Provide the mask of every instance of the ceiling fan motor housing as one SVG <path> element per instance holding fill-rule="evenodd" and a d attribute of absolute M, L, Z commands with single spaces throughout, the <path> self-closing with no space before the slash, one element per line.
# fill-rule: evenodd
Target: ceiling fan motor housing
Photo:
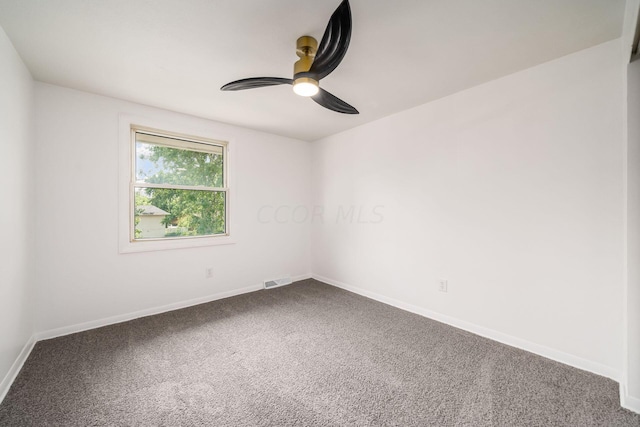
<path fill-rule="evenodd" d="M 296 46 L 296 53 L 300 58 L 294 65 L 294 78 L 299 73 L 308 72 L 314 60 L 318 44 L 315 38 L 308 36 L 302 36 L 297 39 Z"/>

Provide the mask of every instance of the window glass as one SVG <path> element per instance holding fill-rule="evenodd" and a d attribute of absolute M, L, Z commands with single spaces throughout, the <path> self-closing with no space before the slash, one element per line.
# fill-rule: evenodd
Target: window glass
<path fill-rule="evenodd" d="M 168 144 L 177 145 L 178 139 L 159 137 L 151 135 L 136 133 L 136 182 L 142 182 L 162 184 L 174 184 L 190 186 L 223 187 L 224 169 L 223 147 L 191 143 L 182 148 L 174 147 Z"/>
<path fill-rule="evenodd" d="M 221 235 L 226 235 L 227 190 L 225 186 L 225 145 L 209 143 L 139 131 L 135 131 L 135 144 L 134 180 L 132 184 L 132 213 L 133 223 L 131 240 L 182 238 Z"/>

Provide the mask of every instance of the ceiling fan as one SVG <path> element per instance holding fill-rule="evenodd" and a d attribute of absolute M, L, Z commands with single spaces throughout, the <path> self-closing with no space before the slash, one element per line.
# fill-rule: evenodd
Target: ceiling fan
<path fill-rule="evenodd" d="M 343 0 L 331 17 L 319 46 L 315 38 L 308 36 L 298 37 L 296 54 L 301 58 L 294 64 L 294 72 L 293 79 L 274 77 L 259 77 L 242 79 L 231 82 L 221 87 L 221 91 L 233 91 L 285 84 L 291 84 L 295 93 L 302 96 L 310 97 L 321 106 L 340 113 L 351 114 L 360 114 L 357 110 L 352 106 L 319 87 L 319 81 L 331 73 L 340 63 L 345 55 L 349 45 L 351 34 L 351 13 L 348 0 Z"/>

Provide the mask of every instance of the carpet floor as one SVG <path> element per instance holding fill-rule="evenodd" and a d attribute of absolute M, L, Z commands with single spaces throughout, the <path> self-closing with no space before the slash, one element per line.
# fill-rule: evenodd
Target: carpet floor
<path fill-rule="evenodd" d="M 37 343 L 0 408 L 0 426 L 611 426 L 640 426 L 640 416 L 622 409 L 619 404 L 618 383 L 365 298 L 311 279 L 284 287 L 252 293 Z"/>

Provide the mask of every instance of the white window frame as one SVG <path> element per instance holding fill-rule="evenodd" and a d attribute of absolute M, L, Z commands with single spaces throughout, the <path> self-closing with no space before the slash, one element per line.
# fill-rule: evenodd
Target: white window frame
<path fill-rule="evenodd" d="M 234 167 L 232 150 L 233 145 L 228 138 L 222 138 L 218 135 L 213 136 L 213 130 L 198 126 L 170 123 L 165 120 L 158 120 L 122 114 L 119 119 L 119 183 L 119 253 L 141 252 L 210 246 L 235 243 L 232 233 L 232 202 L 233 198 L 232 187 Z M 223 186 L 215 190 L 225 191 L 225 233 L 214 235 L 159 238 L 135 239 L 134 188 L 149 185 L 136 183 L 136 175 L 135 164 L 136 159 L 135 136 L 137 131 L 154 135 L 173 138 L 193 143 L 206 144 L 222 147 L 223 151 L 224 173 Z M 173 188 L 189 190 L 203 190 L 199 187 L 173 185 L 162 185 L 163 188 Z"/>

